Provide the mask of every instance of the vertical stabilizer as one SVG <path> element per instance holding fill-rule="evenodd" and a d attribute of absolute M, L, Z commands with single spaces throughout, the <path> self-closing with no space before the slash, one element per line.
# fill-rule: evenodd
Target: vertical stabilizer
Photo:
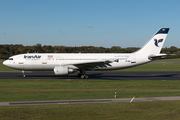
<path fill-rule="evenodd" d="M 149 54 L 147 55 L 154 54 L 159 54 L 165 41 L 167 35 L 169 30 L 169 28 L 161 28 L 147 43 L 139 50 L 136 52 L 134 53 L 141 54 Z"/>

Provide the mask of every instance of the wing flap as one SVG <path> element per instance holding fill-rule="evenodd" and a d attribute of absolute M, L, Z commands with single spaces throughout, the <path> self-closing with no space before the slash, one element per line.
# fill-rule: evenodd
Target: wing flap
<path fill-rule="evenodd" d="M 115 61 L 105 60 L 100 60 L 98 61 L 85 62 L 75 63 L 71 65 L 73 65 L 79 68 L 79 69 L 84 68 L 90 70 L 94 70 L 94 68 L 103 68 L 108 66 L 112 66 L 109 64 Z"/>

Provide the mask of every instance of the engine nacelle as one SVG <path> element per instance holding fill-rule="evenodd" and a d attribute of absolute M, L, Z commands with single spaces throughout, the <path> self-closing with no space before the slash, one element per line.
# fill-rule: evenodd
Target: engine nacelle
<path fill-rule="evenodd" d="M 54 74 L 57 75 L 66 75 L 73 72 L 73 69 L 70 69 L 66 66 L 55 66 L 54 70 Z"/>

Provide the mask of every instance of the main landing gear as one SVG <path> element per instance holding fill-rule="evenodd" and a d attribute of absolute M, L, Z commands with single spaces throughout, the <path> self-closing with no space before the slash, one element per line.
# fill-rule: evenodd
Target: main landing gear
<path fill-rule="evenodd" d="M 79 74 L 78 75 L 79 78 L 84 79 L 84 78 L 87 79 L 90 77 L 87 75 L 86 76 L 85 69 L 81 69 Z"/>
<path fill-rule="evenodd" d="M 26 71 L 22 70 L 23 76 L 24 79 L 26 77 L 25 72 Z"/>
<path fill-rule="evenodd" d="M 84 78 L 87 79 L 90 77 L 88 75 L 79 73 L 78 76 L 79 78 L 84 79 Z"/>

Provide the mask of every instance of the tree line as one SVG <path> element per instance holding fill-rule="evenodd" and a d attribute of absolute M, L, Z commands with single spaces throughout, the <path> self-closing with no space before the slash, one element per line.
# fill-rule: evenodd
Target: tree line
<path fill-rule="evenodd" d="M 110 48 L 101 47 L 87 46 L 74 47 L 62 46 L 54 46 L 46 45 L 42 46 L 41 44 L 37 44 L 32 46 L 24 46 L 20 44 L 14 44 L 16 45 L 10 44 L 12 45 L 0 45 L 0 59 L 7 59 L 11 56 L 19 54 L 28 53 L 129 53 L 134 52 L 140 49 L 141 48 L 135 47 L 122 48 L 119 46 L 113 46 Z M 174 47 L 176 46 L 172 46 L 169 48 L 162 48 L 161 53 L 171 54 L 175 54 L 176 55 L 170 56 L 166 57 L 169 58 L 179 58 L 180 56 L 180 48 Z"/>

